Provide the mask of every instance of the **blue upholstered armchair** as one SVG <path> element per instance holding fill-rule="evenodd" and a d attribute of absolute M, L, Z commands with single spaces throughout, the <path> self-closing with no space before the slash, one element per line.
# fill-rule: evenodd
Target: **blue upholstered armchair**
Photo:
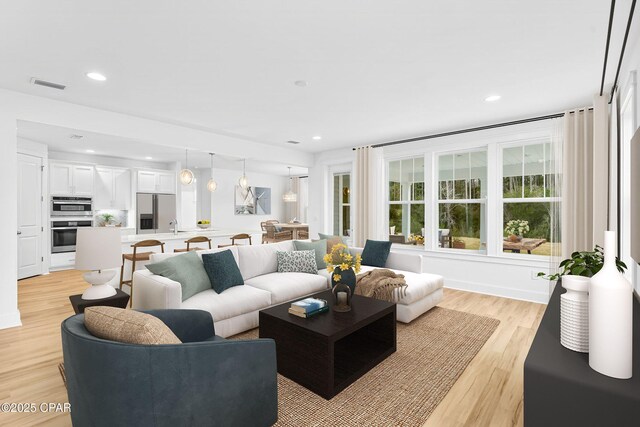
<path fill-rule="evenodd" d="M 196 310 L 157 310 L 148 312 L 162 320 L 184 343 L 176 345 L 136 345 L 113 342 L 94 337 L 85 328 L 83 314 L 68 318 L 62 324 L 62 341 L 68 393 L 73 424 L 79 426 L 269 426 L 277 421 L 277 375 L 275 343 L 268 339 L 245 341 L 228 340 L 215 336 L 212 318 L 208 312 Z"/>

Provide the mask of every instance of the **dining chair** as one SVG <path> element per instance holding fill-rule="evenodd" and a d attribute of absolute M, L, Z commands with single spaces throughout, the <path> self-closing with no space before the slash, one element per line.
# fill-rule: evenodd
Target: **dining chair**
<path fill-rule="evenodd" d="M 133 293 L 133 274 L 136 270 L 136 263 L 140 261 L 150 261 L 150 255 L 155 252 L 137 252 L 138 248 L 147 248 L 160 246 L 162 254 L 164 251 L 164 247 L 165 243 L 157 240 L 145 240 L 132 244 L 133 252 L 128 254 L 122 254 L 122 262 L 119 287 L 121 290 L 123 285 L 130 286 L 131 292 L 129 303 L 132 307 Z M 132 263 L 131 278 L 126 280 L 124 278 L 125 261 L 129 261 Z"/>
<path fill-rule="evenodd" d="M 211 239 L 205 236 L 197 236 L 184 241 L 187 245 L 186 248 L 174 249 L 174 253 L 193 251 L 205 250 L 205 248 L 197 247 L 192 247 L 189 245 L 196 243 L 208 243 L 208 248 L 211 249 L 212 247 L 211 243 Z"/>

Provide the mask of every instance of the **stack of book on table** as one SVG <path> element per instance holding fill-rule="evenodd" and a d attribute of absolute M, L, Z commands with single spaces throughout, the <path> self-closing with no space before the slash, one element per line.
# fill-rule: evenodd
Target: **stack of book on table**
<path fill-rule="evenodd" d="M 291 303 L 291 306 L 288 310 L 289 313 L 296 316 L 304 318 L 308 318 L 321 313 L 327 312 L 329 308 L 326 300 L 315 298 L 307 298 L 302 300 Z"/>

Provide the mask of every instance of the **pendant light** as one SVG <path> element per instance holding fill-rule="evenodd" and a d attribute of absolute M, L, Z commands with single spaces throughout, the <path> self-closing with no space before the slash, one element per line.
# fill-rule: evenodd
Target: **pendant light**
<path fill-rule="evenodd" d="M 209 192 L 214 192 L 217 188 L 217 183 L 214 179 L 214 160 L 213 162 L 214 153 L 210 153 L 209 152 L 211 161 L 210 160 L 211 168 L 211 176 L 207 184 L 207 188 Z"/>
<path fill-rule="evenodd" d="M 285 194 L 284 192 L 283 198 L 284 202 L 291 203 L 293 203 L 297 201 L 297 195 L 296 193 L 292 191 L 292 182 L 291 171 L 291 167 L 288 167 L 289 171 L 289 189 Z"/>
<path fill-rule="evenodd" d="M 249 182 L 247 177 L 246 174 L 246 159 L 243 159 L 243 174 L 241 178 L 239 179 L 238 183 L 240 187 L 244 190 L 247 190 L 249 186 Z"/>
<path fill-rule="evenodd" d="M 181 183 L 185 185 L 190 185 L 194 180 L 194 174 L 188 167 L 188 151 L 189 150 L 185 149 L 185 168 L 181 170 L 179 175 Z"/>

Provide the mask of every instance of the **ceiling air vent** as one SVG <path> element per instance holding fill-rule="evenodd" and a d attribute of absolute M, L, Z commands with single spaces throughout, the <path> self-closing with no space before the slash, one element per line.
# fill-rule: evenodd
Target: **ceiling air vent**
<path fill-rule="evenodd" d="M 31 78 L 31 83 L 35 85 L 39 85 L 42 86 L 59 90 L 63 90 L 67 87 L 64 85 L 60 84 L 43 80 L 39 79 L 35 78 Z"/>
<path fill-rule="evenodd" d="M 83 135 L 76 134 L 72 134 L 68 137 L 71 139 L 76 139 L 78 140 L 83 138 Z"/>
<path fill-rule="evenodd" d="M 287 142 L 287 143 L 295 145 L 300 144 L 300 142 L 298 141 L 290 140 L 288 141 Z"/>

